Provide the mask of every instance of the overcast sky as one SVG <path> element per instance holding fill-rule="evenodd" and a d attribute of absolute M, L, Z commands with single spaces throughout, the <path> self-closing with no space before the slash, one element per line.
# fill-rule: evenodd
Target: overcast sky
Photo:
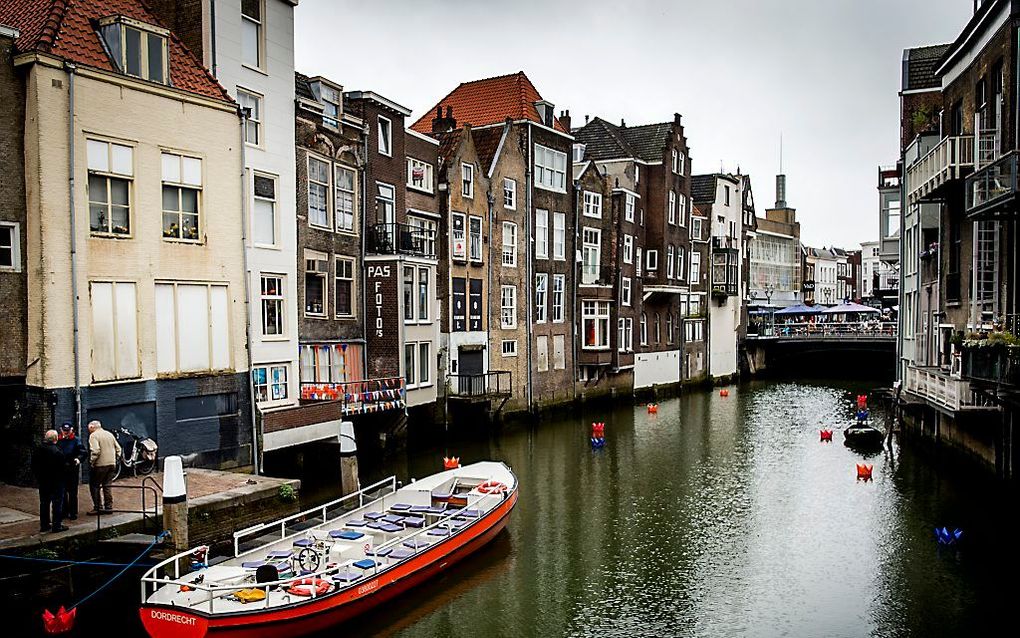
<path fill-rule="evenodd" d="M 569 108 L 574 123 L 583 123 L 585 114 L 631 125 L 670 120 L 674 111 L 682 114 L 696 173 L 740 170 L 751 175 L 759 216 L 774 202 L 774 175 L 778 172 L 779 138 L 782 132 L 789 204 L 797 208 L 804 243 L 855 248 L 861 242 L 877 239 L 877 165 L 895 163 L 898 151 L 898 95 L 903 48 L 952 41 L 972 14 L 972 0 L 527 0 L 302 0 L 296 11 L 296 62 L 299 72 L 328 77 L 350 90 L 373 90 L 411 109 L 415 119 L 461 82 L 523 70 L 558 111 Z"/>

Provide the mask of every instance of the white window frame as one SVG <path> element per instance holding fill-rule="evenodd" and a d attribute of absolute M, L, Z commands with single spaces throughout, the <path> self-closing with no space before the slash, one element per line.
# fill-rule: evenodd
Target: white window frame
<path fill-rule="evenodd" d="M 466 261 L 468 258 L 468 223 L 466 214 L 458 212 L 451 212 L 450 237 L 451 245 L 450 247 L 452 258 Z M 457 230 L 453 222 L 458 219 L 462 220 L 460 232 Z M 462 243 L 460 248 L 456 247 L 458 239 L 457 234 L 459 232 L 463 235 L 459 238 Z"/>
<path fill-rule="evenodd" d="M 433 165 L 429 163 L 407 155 L 406 162 L 406 186 L 410 189 L 432 194 L 434 193 L 434 170 Z M 415 183 L 413 176 L 415 168 L 422 168 L 423 176 L 420 184 Z"/>
<path fill-rule="evenodd" d="M 203 206 L 205 161 L 196 155 L 167 150 L 161 150 L 161 157 L 162 189 L 169 188 L 178 189 L 178 209 L 174 211 L 164 208 L 161 194 L 161 206 L 162 214 L 160 220 L 161 234 L 164 240 L 169 241 L 193 243 L 201 243 L 203 239 Z M 178 226 L 179 237 L 167 236 L 163 218 L 167 214 L 177 214 L 180 222 L 184 221 L 184 216 L 191 214 L 184 212 L 182 204 L 184 189 L 195 191 L 196 199 L 195 224 L 196 237 L 183 237 L 183 222 Z M 198 182 L 187 180 L 185 176 L 185 160 L 198 161 Z M 177 172 L 177 180 L 173 180 L 166 172 L 167 158 L 176 158 L 178 163 Z"/>
<path fill-rule="evenodd" d="M 534 153 L 535 187 L 555 192 L 566 193 L 566 186 L 567 154 L 539 144 L 534 144 Z"/>
<path fill-rule="evenodd" d="M 263 114 L 264 96 L 251 90 L 238 86 L 236 90 L 238 103 L 242 108 L 249 107 L 249 114 L 245 121 L 244 141 L 248 146 L 257 147 L 264 147 L 263 126 Z M 250 138 L 250 133 L 254 132 L 254 142 Z"/>
<path fill-rule="evenodd" d="M 583 193 L 583 215 L 591 218 L 602 219 L 602 194 L 585 190 Z"/>
<path fill-rule="evenodd" d="M 404 365 L 404 370 L 405 388 L 409 389 L 413 389 L 418 387 L 417 375 L 418 371 L 418 346 L 417 342 L 406 342 L 404 345 L 404 350 L 402 358 Z M 410 358 L 407 354 L 410 353 Z"/>
<path fill-rule="evenodd" d="M 199 372 L 234 369 L 234 357 L 231 318 L 229 314 L 231 299 L 229 287 L 225 284 L 188 281 L 156 281 L 156 287 L 166 286 L 170 288 L 170 301 L 173 309 L 160 320 L 158 312 L 156 323 L 158 334 L 160 321 L 169 321 L 173 328 L 173 370 L 161 369 L 159 343 L 157 339 L 157 375 L 178 374 L 184 372 Z M 181 343 L 187 332 L 187 327 L 180 325 L 178 321 L 180 316 L 179 301 L 181 287 L 198 287 L 205 290 L 205 300 L 209 322 L 207 329 L 207 367 L 186 370 L 182 368 L 181 357 Z M 227 343 L 221 345 L 228 358 L 224 367 L 214 367 L 214 359 L 216 355 L 216 349 L 213 319 L 214 315 L 214 289 L 222 290 L 227 305 L 223 316 L 226 323 L 221 327 Z"/>
<path fill-rule="evenodd" d="M 429 387 L 433 385 L 433 378 L 431 366 L 432 357 L 431 350 L 431 341 L 423 341 L 417 343 L 416 361 L 418 373 L 417 380 L 419 388 Z"/>
<path fill-rule="evenodd" d="M 251 375 L 251 381 L 255 400 L 258 405 L 275 405 L 289 402 L 289 364 L 284 363 L 270 363 L 253 365 Z M 258 370 L 265 370 L 265 383 L 256 383 L 256 374 Z M 274 398 L 274 390 L 282 386 L 283 396 Z M 282 384 L 275 375 L 275 371 L 283 371 Z M 265 387 L 265 399 L 259 399 L 260 387 Z"/>
<path fill-rule="evenodd" d="M 261 335 L 264 340 L 285 339 L 287 326 L 286 317 L 286 277 L 282 274 L 265 272 L 260 274 L 260 281 L 259 294 L 261 318 Z M 277 306 L 277 322 L 279 326 L 279 332 L 268 332 L 266 304 L 271 303 Z M 277 294 L 271 295 L 265 292 L 267 279 L 277 279 Z"/>
<path fill-rule="evenodd" d="M 261 70 L 265 67 L 265 45 L 264 28 L 265 4 L 263 0 L 259 0 L 259 10 L 260 12 L 258 17 L 248 16 L 243 13 L 243 2 L 241 11 L 242 33 L 240 40 L 242 65 L 249 68 L 253 68 Z M 246 21 L 254 25 L 256 30 L 256 43 L 257 49 L 256 54 L 257 62 L 254 66 L 245 60 L 243 24 Z"/>
<path fill-rule="evenodd" d="M 581 305 L 582 334 L 581 340 L 583 350 L 605 350 L 611 348 L 610 333 L 610 301 L 582 300 Z M 588 322 L 593 322 L 595 343 L 591 345 L 587 344 Z"/>
<path fill-rule="evenodd" d="M 632 302 L 632 294 L 631 277 L 621 277 L 621 303 L 625 306 L 631 306 Z"/>
<path fill-rule="evenodd" d="M 337 232 L 354 234 L 358 234 L 358 188 L 359 184 L 357 169 L 343 164 L 334 163 L 331 175 L 333 179 L 334 186 L 332 193 L 334 200 L 333 210 L 335 228 Z M 350 190 L 341 187 L 338 175 L 345 172 L 352 174 L 352 186 Z M 351 211 L 340 210 L 340 205 L 349 193 L 351 200 Z M 341 218 L 345 219 L 349 216 L 350 220 L 350 229 L 341 225 Z"/>
<path fill-rule="evenodd" d="M 641 246 L 635 246 L 635 259 L 634 261 L 636 277 L 640 278 L 642 276 L 643 260 L 643 250 Z"/>
<path fill-rule="evenodd" d="M 325 230 L 333 230 L 333 225 L 331 205 L 332 175 L 333 168 L 331 162 L 310 152 L 307 157 L 306 167 L 307 189 L 307 223 L 312 227 Z M 321 189 L 324 194 L 323 209 L 325 221 L 313 221 L 312 208 L 312 189 L 313 185 Z M 313 161 L 324 167 L 326 181 L 324 182 L 312 178 L 312 169 Z"/>
<path fill-rule="evenodd" d="M 677 247 L 676 264 L 676 279 L 683 281 L 686 279 L 685 274 L 685 270 L 687 259 L 685 248 L 682 244 Z"/>
<path fill-rule="evenodd" d="M 667 247 L 666 268 L 667 272 L 667 279 L 674 279 L 674 260 L 675 250 L 673 245 L 669 244 Z"/>
<path fill-rule="evenodd" d="M 563 323 L 565 320 L 564 312 L 565 288 L 565 274 L 552 274 L 551 304 L 551 317 L 552 323 Z"/>
<path fill-rule="evenodd" d="M 469 260 L 474 263 L 481 263 L 483 259 L 483 222 L 481 216 L 469 216 L 468 221 L 468 246 Z"/>
<path fill-rule="evenodd" d="M 640 318 L 640 344 L 644 346 L 648 345 L 647 317 L 646 313 L 642 311 Z"/>
<path fill-rule="evenodd" d="M 676 195 L 675 191 L 671 190 L 670 189 L 668 199 L 668 221 L 671 225 L 676 223 L 677 203 Z"/>
<path fill-rule="evenodd" d="M 517 341 L 515 340 L 501 340 L 501 355 L 504 357 L 518 357 Z"/>
<path fill-rule="evenodd" d="M 540 259 L 548 259 L 549 227 L 549 212 L 544 209 L 536 209 L 535 214 L 535 258 Z"/>
<path fill-rule="evenodd" d="M 107 140 L 87 138 L 86 142 L 87 156 L 87 171 L 86 180 L 90 235 L 95 236 L 128 238 L 133 236 L 134 180 L 134 146 Z M 113 208 L 111 178 L 126 182 L 128 194 L 127 203 L 128 226 L 126 234 L 113 231 L 112 214 Z M 103 206 L 108 217 L 107 230 L 92 230 L 91 213 L 93 204 Z M 91 187 L 88 183 L 92 176 L 104 179 L 106 202 L 94 201 Z M 127 167 L 115 166 L 117 162 L 114 153 L 114 147 L 121 149 L 129 154 L 130 159 Z"/>
<path fill-rule="evenodd" d="M 678 213 L 679 217 L 678 222 L 681 227 L 687 227 L 687 216 L 689 213 L 689 200 L 685 194 L 681 193 L 680 192 L 679 197 Z"/>
<path fill-rule="evenodd" d="M 473 199 L 474 187 L 474 166 L 471 164 L 461 162 L 461 182 L 462 187 L 461 192 L 462 197 Z"/>
<path fill-rule="evenodd" d="M 502 224 L 502 243 L 501 264 L 505 267 L 517 267 L 517 223 L 504 221 Z"/>
<path fill-rule="evenodd" d="M 503 285 L 501 288 L 501 307 L 500 326 L 504 329 L 517 329 L 517 287 L 514 285 Z"/>
<path fill-rule="evenodd" d="M 696 240 L 700 241 L 702 237 L 703 220 L 699 217 L 692 217 L 691 223 L 691 227 L 690 236 L 692 240 Z"/>
<path fill-rule="evenodd" d="M 379 153 L 392 158 L 393 136 L 393 130 L 392 121 L 388 118 L 378 114 L 377 131 L 377 144 Z"/>
<path fill-rule="evenodd" d="M 581 257 L 581 285 L 588 285 L 596 283 L 599 278 L 601 262 L 601 228 L 582 227 L 581 238 L 582 238 Z"/>
<path fill-rule="evenodd" d="M 552 217 L 552 259 L 560 261 L 566 261 L 565 248 L 565 214 L 560 212 L 553 212 Z"/>
<path fill-rule="evenodd" d="M 304 292 L 304 305 L 303 316 L 309 318 L 321 319 L 329 317 L 328 307 L 329 297 L 329 286 L 328 284 L 330 276 L 329 265 L 329 256 L 323 252 L 317 251 L 305 250 L 303 254 L 303 262 L 304 267 L 301 274 L 304 278 L 305 283 Z M 322 313 L 310 312 L 308 309 L 309 305 L 307 281 L 309 272 L 321 278 L 323 287 L 322 294 Z M 324 265 L 324 270 L 308 270 L 308 261 L 322 261 Z"/>
<path fill-rule="evenodd" d="M 334 255 L 334 288 L 333 292 L 334 308 L 334 317 L 338 319 L 348 319 L 356 316 L 357 301 L 356 274 L 356 258 L 338 255 Z M 338 281 L 349 281 L 351 293 L 350 313 L 340 313 L 337 301 L 337 295 L 340 289 Z M 350 276 L 341 276 L 340 270 L 338 266 L 341 262 L 347 264 L 350 270 Z"/>
<path fill-rule="evenodd" d="M 516 180 L 505 177 L 503 181 L 504 195 L 504 209 L 509 210 L 516 210 Z"/>
<path fill-rule="evenodd" d="M 16 222 L 0 221 L 0 229 L 9 229 L 10 245 L 0 245 L 0 249 L 4 249 L 10 252 L 10 265 L 0 264 L 0 271 L 7 272 L 21 272 L 20 224 Z"/>
<path fill-rule="evenodd" d="M 547 319 L 548 309 L 549 277 L 548 273 L 536 273 L 535 286 L 535 323 L 545 323 Z"/>
<path fill-rule="evenodd" d="M 125 75 L 164 85 L 170 85 L 169 72 L 169 52 L 168 47 L 169 33 L 164 29 L 142 23 L 133 19 L 130 24 L 119 18 L 108 18 L 100 21 L 104 42 L 109 50 L 117 57 L 117 67 Z M 129 30 L 139 32 L 139 51 L 138 67 L 139 73 L 133 73 L 128 70 L 127 34 Z M 148 57 L 150 42 L 153 38 L 157 39 L 161 55 L 160 66 L 160 78 L 152 78 Z M 110 29 L 117 29 L 117 42 L 110 42 Z"/>
<path fill-rule="evenodd" d="M 623 256 L 622 258 L 624 263 L 629 264 L 633 263 L 634 236 L 627 234 L 625 234 L 623 238 Z"/>
<path fill-rule="evenodd" d="M 645 251 L 645 270 L 648 272 L 656 272 L 658 264 L 657 253 L 659 251 L 652 249 Z"/>
<path fill-rule="evenodd" d="M 117 381 L 142 377 L 142 368 L 140 358 L 139 301 L 139 288 L 136 282 L 127 281 L 95 280 L 89 282 L 90 310 L 92 322 L 91 338 L 92 342 L 92 357 L 90 362 L 93 379 L 98 382 Z M 96 371 L 96 355 L 97 327 L 95 317 L 96 307 L 95 286 L 109 286 L 110 355 L 111 359 L 112 376 L 99 378 Z M 121 370 L 121 345 L 126 340 L 120 336 L 119 329 L 123 325 L 130 325 L 134 333 L 133 342 L 127 344 L 133 351 L 132 370 Z M 121 311 L 118 307 L 118 288 L 130 289 L 135 307 Z M 130 316 L 122 317 L 121 312 L 130 312 Z"/>
<path fill-rule="evenodd" d="M 278 176 L 260 172 L 253 172 L 252 181 L 253 208 L 251 217 L 252 231 L 252 243 L 257 246 L 274 247 L 279 246 L 279 237 L 278 194 L 279 180 Z M 256 206 L 261 203 L 270 205 L 272 214 L 273 238 L 273 242 L 268 244 L 258 241 L 256 232 L 257 216 Z M 265 179 L 270 180 L 273 184 L 273 199 L 258 194 L 255 185 L 257 179 Z"/>
<path fill-rule="evenodd" d="M 415 288 L 417 311 L 416 317 L 419 323 L 426 324 L 431 322 L 431 310 L 432 290 L 431 272 L 430 268 L 426 266 L 418 266 L 416 269 L 416 283 Z"/>
<path fill-rule="evenodd" d="M 625 210 L 624 217 L 625 221 L 633 223 L 634 222 L 636 205 L 636 199 L 633 194 L 627 193 L 625 197 Z"/>

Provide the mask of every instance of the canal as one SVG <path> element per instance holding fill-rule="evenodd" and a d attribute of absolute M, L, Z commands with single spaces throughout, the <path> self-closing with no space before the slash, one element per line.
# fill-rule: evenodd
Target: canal
<path fill-rule="evenodd" d="M 443 455 L 458 455 L 464 463 L 485 459 L 505 460 L 519 476 L 522 496 L 506 530 L 489 546 L 422 587 L 349 624 L 315 637 L 386 636 L 409 638 L 752 636 L 832 637 L 997 635 L 1015 619 L 1016 536 L 1007 513 L 1016 503 L 995 481 L 909 445 L 873 455 L 874 481 L 857 482 L 854 467 L 863 457 L 845 448 L 838 432 L 832 444 L 819 442 L 819 427 L 841 427 L 851 421 L 854 395 L 878 383 L 768 381 L 731 387 L 729 397 L 700 391 L 660 403 L 657 415 L 623 401 L 616 407 L 588 407 L 532 425 L 509 425 L 494 434 L 466 433 L 471 424 L 460 424 L 458 431 L 410 441 L 406 453 L 362 464 L 363 483 L 394 474 L 402 481 L 439 471 Z M 121 595 L 81 613 L 82 635 L 139 636 L 135 581 L 116 587 Z M 965 530 L 960 548 L 939 550 L 932 531 L 937 524 Z M 588 439 L 592 421 L 606 422 L 606 448 L 592 452 Z M 301 500 L 310 507 L 333 495 L 309 485 Z"/>

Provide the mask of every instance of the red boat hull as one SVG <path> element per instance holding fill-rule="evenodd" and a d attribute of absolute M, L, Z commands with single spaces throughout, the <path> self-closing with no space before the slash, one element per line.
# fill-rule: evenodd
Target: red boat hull
<path fill-rule="evenodd" d="M 143 605 L 140 610 L 141 621 L 149 635 L 156 638 L 296 638 L 325 629 L 350 619 L 401 594 L 446 569 L 488 543 L 504 528 L 518 497 L 516 489 L 498 506 L 484 517 L 454 536 L 372 578 L 353 588 L 316 598 L 285 608 L 219 615 L 206 615 L 166 605 Z"/>

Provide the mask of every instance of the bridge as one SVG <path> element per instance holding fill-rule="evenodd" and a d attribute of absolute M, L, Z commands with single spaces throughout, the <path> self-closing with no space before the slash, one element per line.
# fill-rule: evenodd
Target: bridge
<path fill-rule="evenodd" d="M 744 344 L 746 362 L 753 375 L 767 369 L 777 371 L 789 367 L 801 372 L 808 367 L 822 377 L 827 372 L 853 370 L 864 370 L 870 373 L 891 371 L 895 363 L 897 324 L 893 322 L 836 322 L 764 324 L 751 325 Z"/>

